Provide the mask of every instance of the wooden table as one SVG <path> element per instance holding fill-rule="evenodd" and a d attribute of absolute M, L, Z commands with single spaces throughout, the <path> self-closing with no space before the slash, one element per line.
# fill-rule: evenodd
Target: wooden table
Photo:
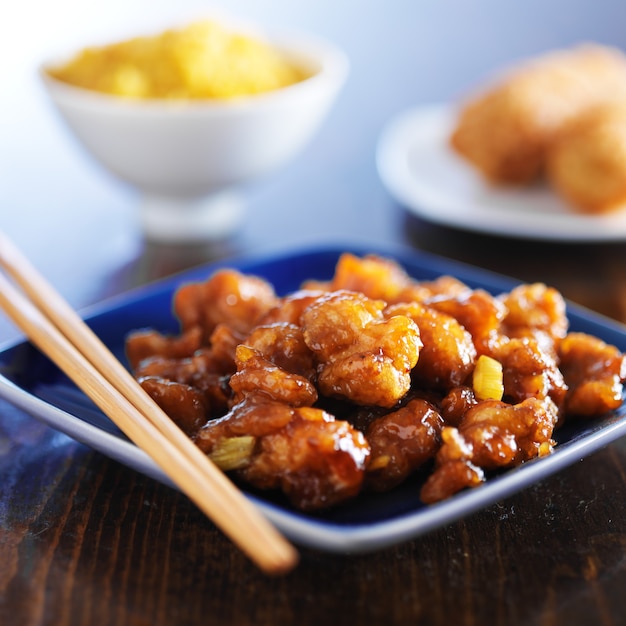
<path fill-rule="evenodd" d="M 626 441 L 621 440 L 552 477 L 467 518 L 415 540 L 368 555 L 343 556 L 302 549 L 299 567 L 287 576 L 272 578 L 261 573 L 184 496 L 92 451 L 2 403 L 0 419 L 0 624 L 41 624 L 155 625 L 185 624 L 283 624 L 354 623 L 397 624 L 619 624 L 626 610 L 623 588 L 626 583 Z M 626 280 L 619 270 L 624 255 L 621 245 L 564 246 L 504 240 L 413 223 L 411 218 L 400 241 L 529 280 L 542 277 L 581 304 L 625 320 L 623 296 Z"/>
<path fill-rule="evenodd" d="M 414 540 L 369 555 L 347 556 L 302 549 L 299 567 L 283 577 L 267 577 L 233 546 L 184 496 L 52 430 L 5 403 L 0 403 L 0 623 L 4 626 L 165 626 L 218 624 L 284 626 L 321 624 L 517 625 L 572 626 L 624 624 L 626 610 L 626 440 L 620 440 L 547 479 L 473 515 Z M 3 226 L 75 306 L 82 307 L 129 288 L 216 257 L 335 241 L 412 246 L 528 281 L 543 281 L 556 287 L 569 299 L 626 323 L 626 250 L 623 243 L 545 243 L 457 231 L 426 223 L 408 215 L 388 197 L 377 176 L 373 157 L 379 129 L 391 114 L 417 102 L 449 97 L 503 60 L 550 46 L 530 8 L 527 21 L 502 19 L 496 40 L 483 41 L 471 31 L 453 31 L 443 9 L 419 25 L 421 36 L 412 36 L 406 20 L 418 6 L 404 1 L 398 14 L 366 12 L 367 24 L 381 19 L 389 40 L 399 41 L 398 53 L 389 43 L 385 55 L 374 54 L 368 35 L 337 14 L 326 30 L 347 46 L 353 60 L 353 79 L 322 132 L 296 163 L 251 190 L 246 224 L 232 241 L 183 249 L 144 243 L 136 230 L 133 194 L 104 178 L 58 128 L 43 138 L 45 146 L 21 160 L 15 149 L 15 176 L 5 179 L 2 200 L 13 211 L 4 213 Z M 621 4 L 601 1 L 589 11 L 594 36 L 619 44 Z M 456 34 L 473 56 L 442 57 L 437 68 L 429 68 L 420 46 L 437 45 L 439 36 Z M 427 79 L 395 90 L 392 74 L 412 48 Z M 557 23 L 565 4 L 557 2 L 528 3 L 542 12 L 541 24 Z M 560 22 L 562 42 L 586 37 L 581 21 Z M 363 98 L 370 80 L 386 81 L 377 98 Z M 1 319 L 0 341 L 17 337 L 15 329 Z M 497 13 L 498 2 L 485 2 L 477 19 Z M 6 132 L 3 146 L 18 146 L 18 134 Z M 40 112 L 34 127 L 44 129 L 53 123 Z M 382 66 L 366 65 L 379 56 Z"/>

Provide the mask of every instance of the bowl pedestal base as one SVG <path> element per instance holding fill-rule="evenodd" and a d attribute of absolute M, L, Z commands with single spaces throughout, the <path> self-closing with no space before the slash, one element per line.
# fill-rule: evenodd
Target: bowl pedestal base
<path fill-rule="evenodd" d="M 242 224 L 245 206 L 242 194 L 236 191 L 228 190 L 197 198 L 177 198 L 146 194 L 142 198 L 140 208 L 140 219 L 145 237 L 149 240 L 172 243 L 210 241 L 225 239 L 234 233 Z"/>

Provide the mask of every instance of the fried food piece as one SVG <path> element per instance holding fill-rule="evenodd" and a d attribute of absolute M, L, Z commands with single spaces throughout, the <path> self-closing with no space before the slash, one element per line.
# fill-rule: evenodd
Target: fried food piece
<path fill-rule="evenodd" d="M 345 290 L 362 293 L 369 298 L 393 303 L 412 280 L 401 266 L 393 260 L 382 258 L 375 255 L 367 255 L 363 257 L 358 257 L 352 254 L 345 253 L 340 256 L 336 265 L 334 275 L 328 286 L 329 291 Z"/>
<path fill-rule="evenodd" d="M 508 311 L 503 322 L 502 332 L 509 337 L 532 337 L 538 339 L 546 338 L 554 342 L 558 342 L 566 335 L 569 325 L 567 317 L 565 300 L 559 291 L 542 283 L 532 283 L 517 286 L 507 293 L 501 295 L 500 298 Z M 550 344 L 544 343 L 542 347 L 546 348 Z"/>
<path fill-rule="evenodd" d="M 157 378 L 178 383 L 192 387 L 203 393 L 208 403 L 213 417 L 220 415 L 227 410 L 232 393 L 228 383 L 230 373 L 223 370 L 222 364 L 214 359 L 212 349 L 204 348 L 197 351 L 191 357 L 180 359 L 155 356 L 142 361 L 133 373 L 138 380 L 145 378 Z M 233 363 L 233 371 L 235 367 Z"/>
<path fill-rule="evenodd" d="M 563 404 L 568 389 L 554 355 L 550 352 L 543 350 L 541 345 L 537 340 L 528 338 L 514 338 L 500 344 L 492 356 L 502 364 L 503 370 L 504 397 L 513 403 L 517 403 L 532 397 L 540 399 L 550 398 L 559 409 Z"/>
<path fill-rule="evenodd" d="M 407 316 L 415 322 L 419 330 L 423 346 L 420 352 L 419 359 L 412 373 L 413 379 L 422 387 L 447 390 L 463 384 L 473 369 L 477 354 L 471 335 L 457 320 L 450 316 L 418 303 L 395 304 L 387 308 L 386 315 L 400 315 Z"/>
<path fill-rule="evenodd" d="M 243 274 L 235 270 L 225 269 L 216 272 L 205 282 L 187 284 L 180 287 L 174 295 L 173 306 L 175 314 L 180 322 L 183 333 L 194 327 L 202 327 L 204 340 L 208 343 L 212 333 L 218 324 L 223 324 L 241 334 L 246 334 L 254 327 L 261 316 L 279 303 L 279 299 L 272 286 L 262 278 Z"/>
<path fill-rule="evenodd" d="M 600 339 L 584 333 L 569 333 L 559 346 L 559 355 L 563 374 L 569 388 L 564 407 L 565 414 L 586 417 L 597 416 L 618 408 L 622 405 L 623 382 L 626 378 L 626 357 L 614 346 L 608 345 Z"/>
<path fill-rule="evenodd" d="M 307 511 L 328 507 L 356 496 L 360 492 L 365 476 L 365 470 L 370 451 L 363 434 L 344 421 L 337 420 L 323 410 L 309 407 L 292 407 L 257 394 L 248 396 L 222 418 L 208 422 L 195 438 L 195 443 L 208 455 L 223 441 L 236 437 L 254 437 L 255 441 L 250 456 L 239 463 L 239 468 L 234 471 L 235 476 L 260 489 L 281 489 L 295 507 Z"/>
<path fill-rule="evenodd" d="M 175 382 L 162 378 L 149 376 L 141 378 L 138 381 L 142 387 L 160 407 L 187 435 L 192 436 L 206 423 L 209 413 L 209 404 L 205 395 L 199 390 L 189 385 Z"/>
<path fill-rule="evenodd" d="M 547 455 L 555 444 L 551 437 L 558 418 L 558 409 L 550 399 L 539 400 L 533 397 L 515 405 L 497 401 L 484 401 L 470 408 L 466 413 L 459 427 L 445 427 L 442 432 L 443 444 L 437 453 L 435 470 L 426 481 L 420 492 L 423 502 L 432 503 L 448 497 L 462 489 L 476 486 L 485 480 L 484 471 L 514 466 L 540 455 Z"/>
<path fill-rule="evenodd" d="M 175 336 L 168 336 L 151 329 L 145 329 L 134 331 L 127 336 L 125 344 L 125 353 L 132 369 L 139 367 L 140 363 L 150 357 L 159 356 L 169 358 L 184 358 L 190 356 L 202 346 L 202 330 L 198 327 L 192 327 L 188 331 Z"/>
<path fill-rule="evenodd" d="M 371 455 L 366 477 L 367 484 L 376 491 L 386 491 L 398 485 L 433 456 L 439 447 L 440 441 L 439 435 L 443 426 L 443 418 L 432 404 L 422 399 L 412 399 L 406 406 L 374 420 L 367 429 L 366 438 L 371 448 Z"/>
<path fill-rule="evenodd" d="M 333 278 L 325 283 L 313 282 L 305 283 L 310 287 L 332 291 L 345 290 L 359 292 L 370 298 L 383 300 L 389 304 L 418 301 L 422 302 L 437 296 L 456 296 L 471 289 L 461 281 L 448 275 L 438 277 L 431 281 L 416 281 L 395 261 L 372 254 L 359 257 L 349 253 L 343 253 L 338 260 Z"/>
<path fill-rule="evenodd" d="M 316 368 L 313 353 L 306 344 L 302 327 L 291 323 L 278 323 L 257 326 L 246 338 L 243 344 L 257 351 L 265 358 L 275 365 L 291 373 L 301 375 L 315 385 L 316 375 Z M 241 359 L 241 353 L 238 358 Z"/>
<path fill-rule="evenodd" d="M 598 45 L 586 44 L 575 48 L 557 51 L 537 57 L 508 70 L 504 76 L 463 105 L 450 139 L 452 147 L 479 170 L 491 182 L 509 184 L 525 184 L 535 179 L 544 169 L 547 150 L 565 124 L 589 109 L 626 92 L 626 59 L 620 50 Z"/>
<path fill-rule="evenodd" d="M 473 452 L 472 448 L 464 439 L 457 428 L 451 427 L 445 427 L 442 431 L 441 435 L 443 443 L 437 458 L 436 469 L 430 474 L 420 490 L 420 499 L 426 504 L 431 504 L 448 498 L 464 489 L 478 486 L 485 481 L 485 473 L 480 467 L 472 463 L 471 459 Z"/>
<path fill-rule="evenodd" d="M 246 457 L 233 460 L 229 453 L 228 464 L 242 480 L 261 489 L 281 489 L 294 505 L 303 510 L 313 510 L 336 504 L 357 494 L 363 482 L 369 446 L 362 434 L 347 422 L 338 420 L 324 410 L 310 407 L 317 399 L 317 389 L 306 377 L 289 371 L 279 365 L 311 373 L 310 353 L 304 344 L 300 327 L 289 324 L 275 324 L 255 329 L 248 338 L 250 345 L 241 344 L 237 348 L 235 358 L 237 370 L 230 378 L 230 386 L 234 392 L 234 405 L 225 416 L 208 422 L 197 434 L 195 441 L 203 451 L 211 456 L 218 454 L 234 439 L 253 439 L 253 443 L 245 447 Z M 286 358 L 291 350 L 301 355 L 292 365 Z"/>
<path fill-rule="evenodd" d="M 201 349 L 205 353 L 210 354 L 211 360 L 216 370 L 227 374 L 231 374 L 236 370 L 235 361 L 236 347 L 243 341 L 244 336 L 225 324 L 218 323 L 211 334 L 209 342 L 209 347 Z"/>
<path fill-rule="evenodd" d="M 296 325 L 301 325 L 301 315 L 308 306 L 329 290 L 318 290 L 301 289 L 288 295 L 281 299 L 279 303 L 262 316 L 258 321 L 258 325 L 270 325 L 278 323 L 288 323 Z"/>
<path fill-rule="evenodd" d="M 575 209 L 583 213 L 601 214 L 611 212 L 626 206 L 626 101 L 618 103 L 608 103 L 594 108 L 576 118 L 563 129 L 549 147 L 547 154 L 547 178 L 553 188 Z"/>
<path fill-rule="evenodd" d="M 466 386 L 459 386 L 450 390 L 439 403 L 439 409 L 446 425 L 457 426 L 460 424 L 465 414 L 470 408 L 478 403 L 472 387 Z"/>
<path fill-rule="evenodd" d="M 462 434 L 473 446 L 473 462 L 486 469 L 493 469 L 515 465 L 550 452 L 555 443 L 551 438 L 558 418 L 556 405 L 548 398 L 540 399 L 532 397 L 513 405 L 495 401 L 482 402 L 471 408 L 466 414 L 459 429 Z"/>
<path fill-rule="evenodd" d="M 411 319 L 403 315 L 384 315 L 383 310 L 385 305 L 383 301 L 370 299 L 359 293 L 347 291 L 328 292 L 318 299 L 305 310 L 302 316 L 305 342 L 314 353 L 318 364 L 318 385 L 322 394 L 333 397 L 346 398 L 357 404 L 391 407 L 407 394 L 411 384 L 411 371 L 417 362 L 422 344 L 418 327 Z"/>
<path fill-rule="evenodd" d="M 288 371 L 276 365 L 257 350 L 243 344 L 238 346 L 236 354 L 237 372 L 230 377 L 230 386 L 235 393 L 234 401 L 239 402 L 248 395 L 262 394 L 270 399 L 292 406 L 311 406 L 317 399 L 318 395 L 315 386 L 305 377 Z"/>
<path fill-rule="evenodd" d="M 425 302 L 430 308 L 455 318 L 471 335 L 478 354 L 489 354 L 492 344 L 497 341 L 501 330 L 501 324 L 508 312 L 507 307 L 498 299 L 481 289 L 464 291 L 454 296 L 436 296 L 429 299 Z"/>

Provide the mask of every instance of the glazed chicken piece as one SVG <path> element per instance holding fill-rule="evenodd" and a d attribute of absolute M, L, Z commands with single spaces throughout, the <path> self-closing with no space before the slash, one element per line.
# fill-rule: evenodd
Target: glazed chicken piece
<path fill-rule="evenodd" d="M 206 351 L 209 345 L 213 361 L 217 364 L 221 364 L 220 370 L 224 372 L 234 371 L 234 356 L 235 348 L 241 341 L 243 337 L 224 324 L 218 324 L 211 333 L 208 343 L 203 339 L 203 331 L 199 326 L 193 327 L 179 335 L 164 335 L 156 331 L 147 329 L 136 331 L 127 335 L 125 347 L 127 358 L 132 369 L 140 370 L 144 363 L 157 357 L 167 361 L 181 360 L 191 357 L 198 351 Z"/>
<path fill-rule="evenodd" d="M 255 328 L 245 341 L 236 348 L 235 358 L 236 372 L 230 377 L 230 386 L 234 393 L 233 404 L 242 401 L 247 395 L 261 393 L 275 400 L 294 406 L 309 406 L 314 404 L 319 397 L 314 383 L 316 373 L 313 354 L 306 345 L 302 329 L 298 326 L 287 323 L 277 323 Z"/>
<path fill-rule="evenodd" d="M 257 326 L 246 338 L 242 343 L 258 352 L 275 365 L 289 372 L 303 376 L 314 384 L 316 377 L 316 369 L 314 355 L 306 344 L 302 327 L 295 324 L 283 322 Z"/>
<path fill-rule="evenodd" d="M 440 434 L 443 424 L 443 419 L 434 405 L 422 399 L 413 399 L 404 406 L 372 421 L 365 434 L 371 448 L 371 459 L 368 465 L 366 483 L 376 491 L 386 491 L 401 483 L 412 473 L 433 457 L 440 444 Z"/>
<path fill-rule="evenodd" d="M 266 281 L 258 277 L 243 274 L 234 270 L 224 269 L 216 271 L 206 282 L 192 283 L 180 287 L 174 295 L 173 306 L 175 314 L 180 321 L 183 334 L 191 328 L 201 327 L 205 342 L 209 343 L 212 332 L 218 324 L 224 324 L 240 334 L 247 334 L 257 323 L 260 317 L 280 302 L 272 286 Z"/>
<path fill-rule="evenodd" d="M 230 377 L 230 386 L 234 392 L 234 402 L 239 402 L 249 395 L 261 394 L 290 406 L 311 406 L 316 402 L 318 395 L 315 386 L 304 376 L 290 372 L 276 365 L 271 361 L 263 356 L 261 352 L 243 344 L 237 347 L 236 360 L 238 371 Z"/>
<path fill-rule="evenodd" d="M 480 486 L 485 480 L 485 473 L 482 468 L 472 462 L 473 447 L 465 441 L 459 430 L 453 427 L 444 427 L 441 434 L 442 445 L 436 457 L 435 469 L 427 478 L 420 491 L 420 499 L 426 504 L 432 504 L 448 498 L 465 489 Z"/>
<path fill-rule="evenodd" d="M 439 403 L 439 409 L 446 425 L 457 426 L 460 424 L 465 414 L 470 408 L 478 403 L 473 388 L 468 386 L 459 386 L 450 390 L 442 399 Z"/>
<path fill-rule="evenodd" d="M 235 403 L 227 414 L 220 418 L 207 422 L 194 439 L 197 445 L 223 468 L 232 470 L 237 477 L 260 489 L 281 489 L 294 505 L 302 510 L 314 510 L 336 504 L 354 496 L 361 490 L 370 448 L 362 433 L 343 420 L 338 420 L 324 410 L 310 406 L 317 400 L 317 390 L 307 377 L 287 370 L 279 365 L 292 366 L 284 360 L 291 348 L 303 355 L 301 329 L 289 324 L 275 324 L 255 329 L 249 338 L 256 348 L 241 343 L 236 350 L 236 371 L 230 379 Z M 309 371 L 306 359 L 298 358 L 292 370 Z"/>
<path fill-rule="evenodd" d="M 560 410 L 562 406 L 567 392 L 567 386 L 554 356 L 549 352 L 545 351 L 537 340 L 528 338 L 514 338 L 503 342 L 492 352 L 492 357 L 502 364 L 503 371 L 504 397 L 513 403 L 517 403 L 532 397 L 540 399 L 550 398 Z"/>
<path fill-rule="evenodd" d="M 189 436 L 194 436 L 207 421 L 210 414 L 209 408 L 210 404 L 205 394 L 195 387 L 182 383 L 175 382 L 161 377 L 148 376 L 137 379 L 141 386 L 182 431 Z"/>
<path fill-rule="evenodd" d="M 419 386 L 447 390 L 463 384 L 473 369 L 477 354 L 470 333 L 453 317 L 417 303 L 390 305 L 386 310 L 387 315 L 401 315 L 411 318 L 418 327 L 423 346 L 420 352 L 419 360 L 412 372 L 412 376 Z"/>
<path fill-rule="evenodd" d="M 412 280 L 401 266 L 394 261 L 373 255 L 367 255 L 363 257 L 358 257 L 344 252 L 340 257 L 336 265 L 334 276 L 327 286 L 328 291 L 337 291 L 344 290 L 362 293 L 369 298 L 393 303 Z"/>
<path fill-rule="evenodd" d="M 202 348 L 189 357 L 181 359 L 169 358 L 156 356 L 143 360 L 133 373 L 139 381 L 146 378 L 161 379 L 163 383 L 170 381 L 191 387 L 203 394 L 208 405 L 208 416 L 216 417 L 227 411 L 232 393 L 228 383 L 231 367 L 228 372 L 224 371 L 223 364 L 215 360 L 211 348 Z M 236 369 L 233 362 L 232 370 Z M 163 402 L 155 397 L 158 402 Z"/>
<path fill-rule="evenodd" d="M 542 342 L 542 348 L 554 351 L 556 345 L 566 335 L 569 325 L 567 317 L 565 300 L 559 291 L 542 283 L 531 283 L 517 286 L 507 293 L 501 295 L 500 299 L 508 312 L 503 320 L 502 333 L 510 337 L 534 337 Z"/>
<path fill-rule="evenodd" d="M 454 277 L 448 276 L 441 276 L 431 281 L 419 281 L 411 277 L 400 264 L 390 259 L 380 257 L 372 254 L 359 257 L 349 253 L 343 253 L 338 260 L 332 280 L 325 282 L 306 282 L 309 287 L 332 291 L 346 290 L 359 292 L 370 298 L 383 300 L 389 304 L 415 301 L 421 302 L 438 295 L 455 296 L 469 290 L 469 287 Z"/>
<path fill-rule="evenodd" d="M 467 411 L 458 428 L 446 426 L 442 432 L 443 443 L 436 456 L 435 470 L 426 481 L 421 491 L 421 497 L 424 502 L 431 503 L 444 499 L 465 488 L 476 486 L 485 480 L 484 471 L 514 466 L 533 458 L 549 454 L 554 444 L 551 437 L 558 418 L 558 409 L 550 399 L 529 398 L 518 404 L 512 405 L 497 401 L 482 401 Z"/>
<path fill-rule="evenodd" d="M 339 291 L 326 294 L 307 307 L 302 316 L 305 342 L 314 353 L 318 367 L 318 384 L 320 392 L 327 396 L 345 398 L 359 404 L 392 407 L 408 393 L 411 383 L 411 372 L 418 360 L 421 347 L 420 332 L 415 322 L 403 315 L 385 315 L 383 311 L 385 305 L 383 301 L 369 299 L 361 294 L 347 291 Z"/>
<path fill-rule="evenodd" d="M 181 397 L 183 387 L 167 386 L 168 382 L 190 387 L 204 394 L 208 406 L 207 415 L 214 417 L 223 414 L 228 408 L 231 392 L 227 384 L 228 378 L 235 370 L 235 349 L 247 332 L 253 328 L 258 318 L 278 302 L 272 286 L 262 279 L 230 270 L 222 270 L 215 273 L 205 282 L 188 284 L 178 289 L 174 295 L 173 308 L 181 326 L 181 333 L 177 336 L 166 336 L 156 331 L 144 330 L 133 333 L 126 339 L 126 354 L 137 379 L 150 379 L 145 388 L 159 404 L 167 404 L 177 415 L 176 420 L 183 424 L 192 424 L 195 419 L 190 403 L 185 402 L 175 411 L 175 397 Z M 166 399 L 169 391 L 173 399 Z M 190 415 L 184 416 L 188 407 Z"/>
<path fill-rule="evenodd" d="M 149 358 L 157 356 L 172 359 L 180 359 L 190 356 L 202 346 L 202 330 L 198 327 L 194 327 L 179 335 L 165 335 L 155 330 L 145 329 L 134 331 L 127 336 L 125 344 L 126 355 L 130 365 L 134 369 L 140 366 L 141 362 Z"/>
<path fill-rule="evenodd" d="M 248 396 L 222 418 L 208 422 L 195 438 L 196 444 L 210 456 L 220 453 L 220 449 L 241 438 L 250 444 L 243 455 L 238 453 L 235 460 L 230 461 L 235 476 L 260 489 L 280 489 L 296 508 L 307 511 L 329 507 L 356 496 L 362 488 L 369 451 L 369 447 L 362 433 L 343 421 L 337 420 L 323 410 L 309 407 L 293 407 L 258 394 Z"/>
<path fill-rule="evenodd" d="M 174 356 L 153 355 L 145 358 L 136 365 L 134 372 L 136 378 L 160 378 L 164 382 L 170 381 L 190 386 L 204 394 L 209 407 L 208 417 L 218 417 L 226 412 L 231 401 L 232 391 L 228 383 L 230 376 L 236 371 L 235 356 L 236 348 L 242 339 L 229 327 L 220 323 L 214 329 L 210 337 L 209 346 L 200 347 L 189 356 L 178 358 Z M 163 399 L 154 398 L 160 403 Z"/>
<path fill-rule="evenodd" d="M 301 316 L 305 309 L 313 302 L 323 295 L 328 290 L 316 290 L 302 289 L 288 295 L 281 299 L 279 303 L 264 314 L 258 321 L 258 325 L 271 325 L 277 323 L 288 323 L 296 325 L 301 325 Z"/>
<path fill-rule="evenodd" d="M 560 342 L 559 351 L 562 372 L 569 388 L 565 401 L 565 414 L 586 417 L 598 416 L 620 407 L 622 403 L 623 382 L 626 378 L 626 356 L 615 347 L 608 345 L 599 339 L 584 333 L 570 333 Z"/>
<path fill-rule="evenodd" d="M 478 354 L 489 354 L 492 346 L 498 339 L 502 322 L 509 311 L 505 304 L 485 291 L 477 289 L 478 290 L 466 290 L 454 296 L 442 295 L 432 297 L 424 302 L 428 307 L 452 317 L 458 321 L 471 335 Z"/>

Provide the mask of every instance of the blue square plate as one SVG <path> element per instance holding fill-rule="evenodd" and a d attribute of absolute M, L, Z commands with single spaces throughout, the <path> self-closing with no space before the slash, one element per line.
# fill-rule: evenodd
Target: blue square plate
<path fill-rule="evenodd" d="M 625 409 L 623 405 L 619 410 L 592 421 L 573 422 L 555 433 L 558 445 L 550 456 L 534 460 L 491 478 L 482 486 L 460 493 L 445 501 L 427 506 L 420 502 L 419 493 L 423 478 L 418 475 L 386 494 L 364 494 L 352 501 L 327 512 L 311 514 L 296 511 L 278 494 L 244 491 L 285 535 L 298 544 L 332 552 L 367 552 L 409 539 L 449 523 L 497 501 L 561 469 L 626 434 Z M 86 315 L 87 323 L 124 363 L 124 341 L 128 332 L 149 326 L 164 333 L 177 333 L 179 329 L 171 308 L 173 292 L 183 282 L 203 280 L 220 267 L 231 267 L 267 278 L 281 295 L 296 290 L 305 279 L 329 279 L 342 252 L 351 252 L 358 255 L 373 253 L 397 260 L 415 279 L 428 280 L 444 274 L 453 275 L 474 288 L 482 288 L 495 294 L 509 290 L 518 283 L 503 277 L 415 250 L 371 248 L 345 246 L 283 253 L 269 257 L 229 260 L 196 269 L 138 289 L 106 302 Z M 149 457 L 126 438 L 50 361 L 27 342 L 18 342 L 0 349 L 0 396 L 48 425 L 93 448 L 157 480 L 172 485 L 169 480 Z M 568 303 L 568 314 L 571 330 L 590 333 L 626 352 L 626 331 L 619 324 Z"/>

